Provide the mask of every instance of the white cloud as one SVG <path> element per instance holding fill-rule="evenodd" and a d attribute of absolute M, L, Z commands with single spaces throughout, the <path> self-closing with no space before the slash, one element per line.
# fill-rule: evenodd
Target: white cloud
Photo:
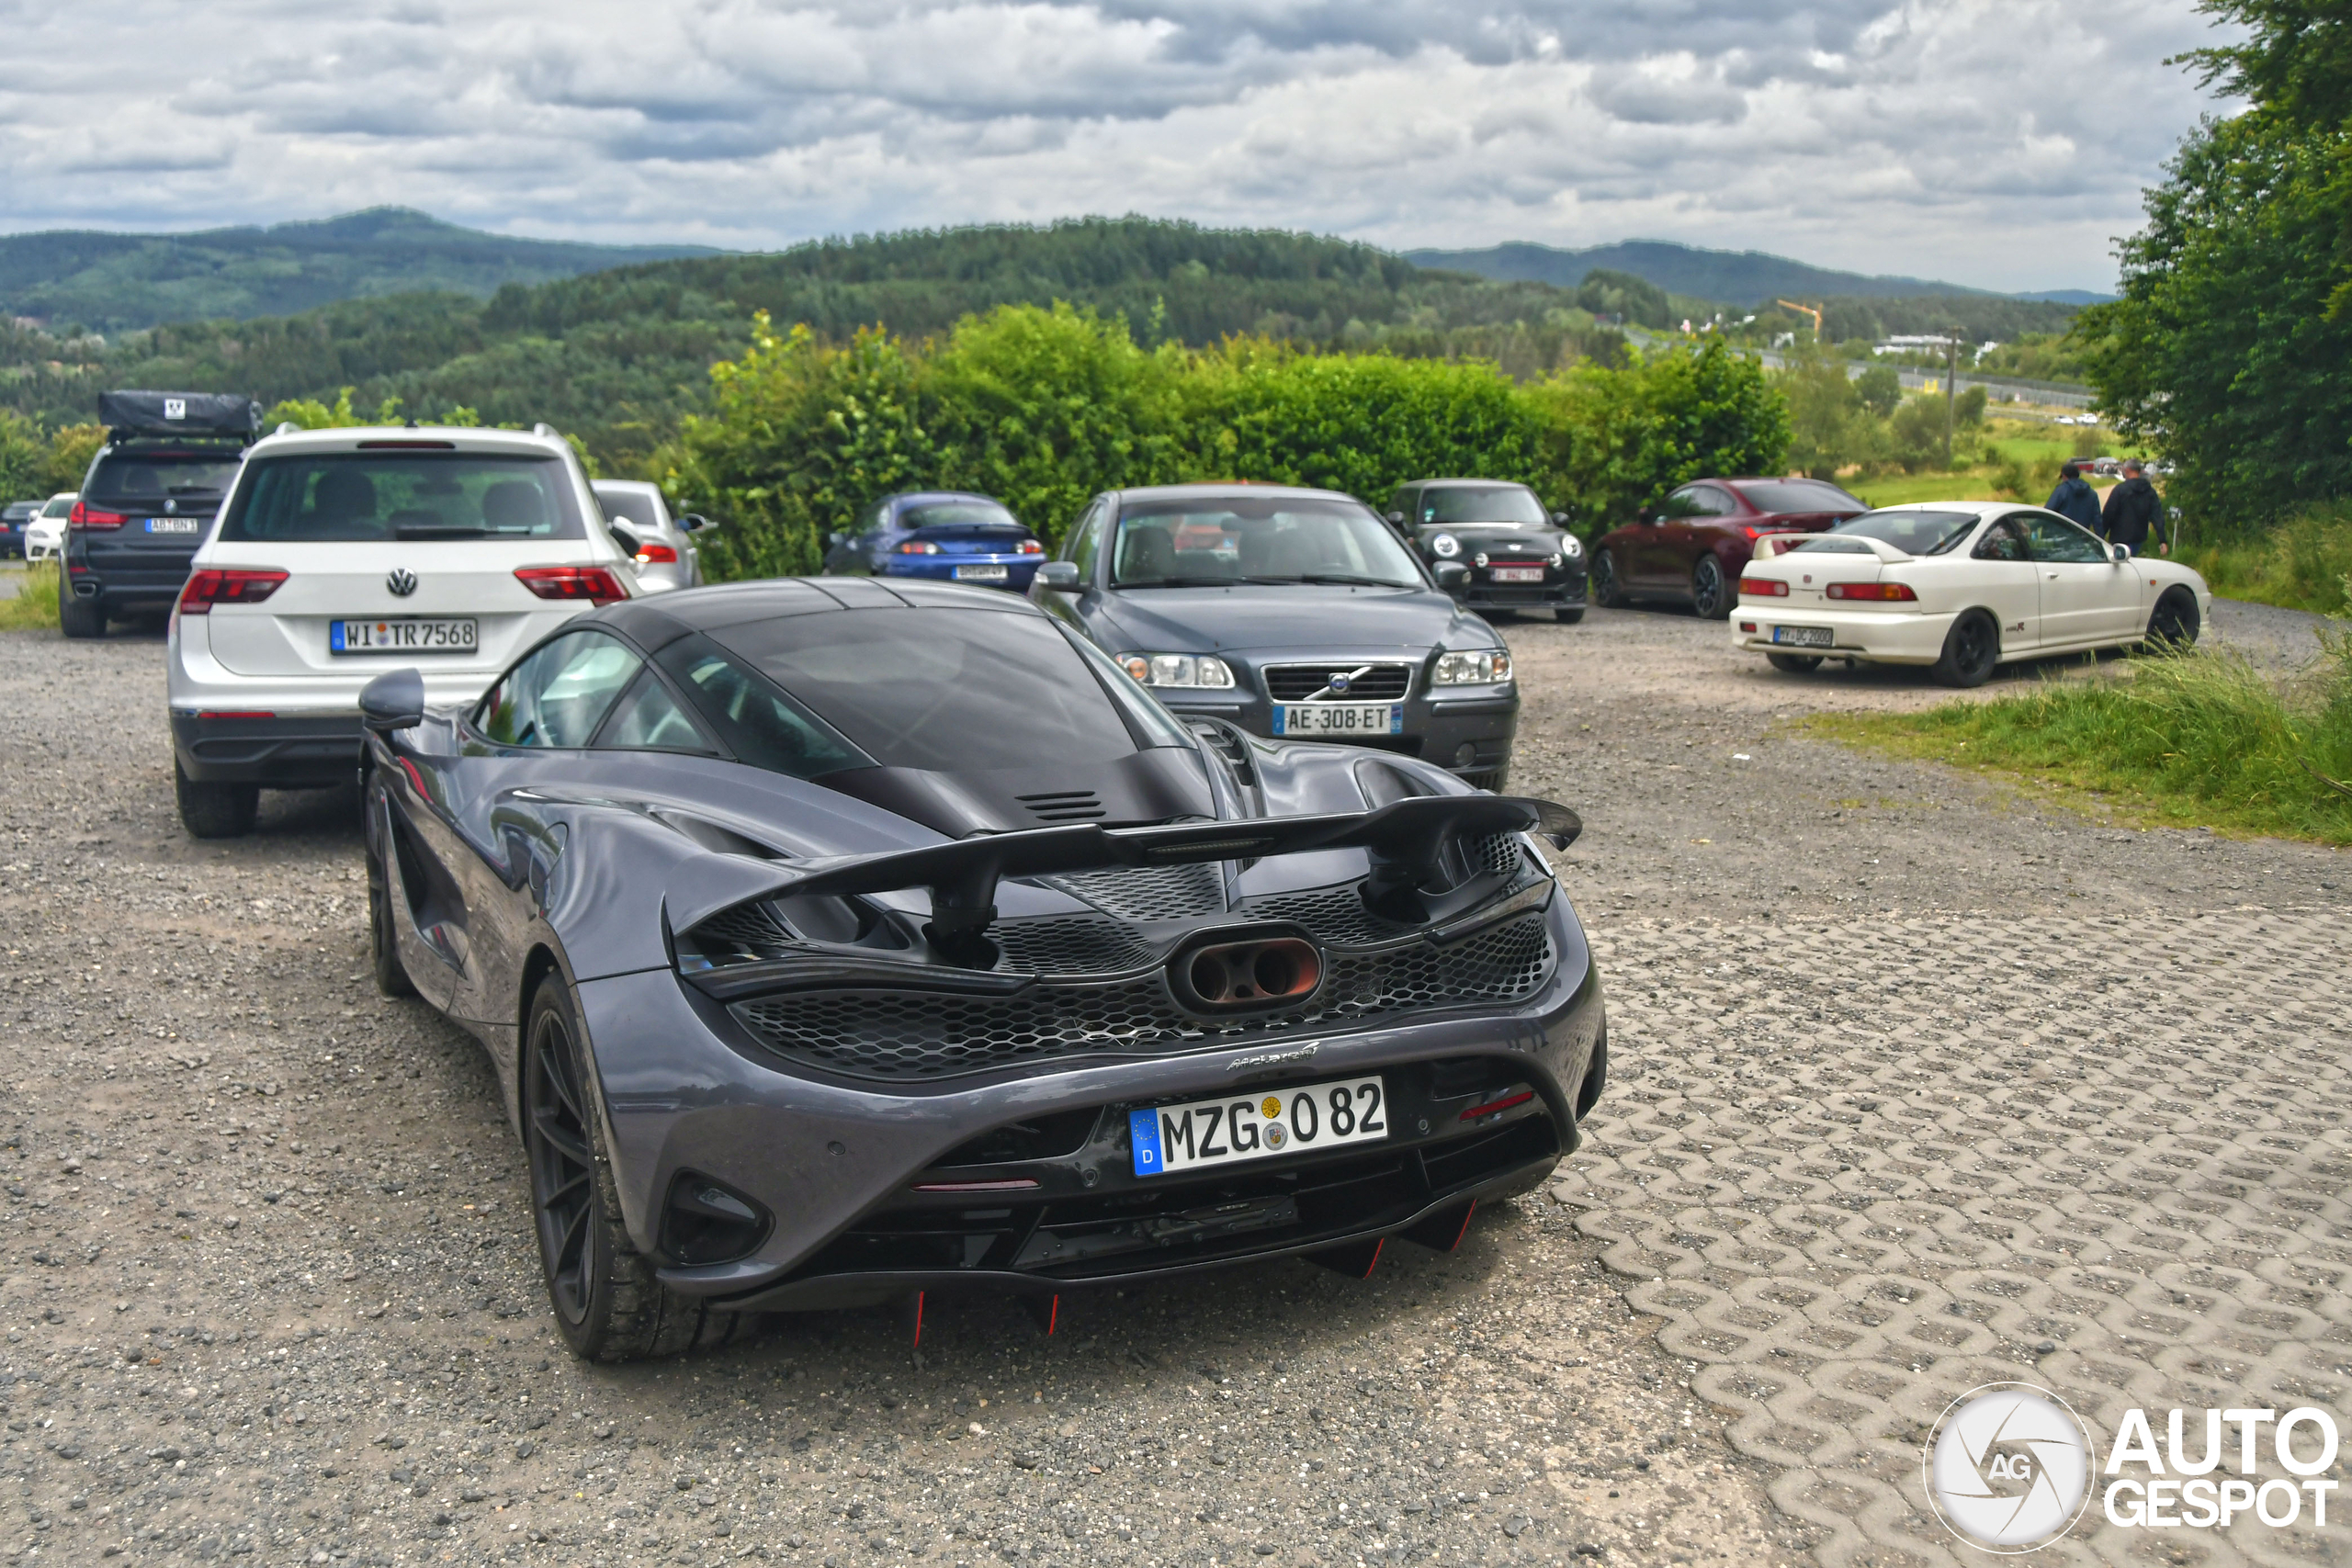
<path fill-rule="evenodd" d="M 331 13 L 291 0 L 89 0 L 76 6 L 0 0 L 14 67 L 0 79 L 0 230 L 68 226 L 158 228 L 286 220 L 393 202 L 505 231 L 577 238 L 770 246 L 823 233 L 1125 210 L 1340 232 L 1400 247 L 1532 240 L 1568 246 L 1643 235 L 2009 288 L 2109 284 L 2110 237 L 2137 226 L 2139 191 L 2205 106 L 2166 57 L 2210 37 L 2188 0 L 1405 0 L 1354 6 L 1322 0 L 922 0 L 822 6 L 742 0 L 514 0 L 494 11 L 424 0 L 356 0 Z"/>

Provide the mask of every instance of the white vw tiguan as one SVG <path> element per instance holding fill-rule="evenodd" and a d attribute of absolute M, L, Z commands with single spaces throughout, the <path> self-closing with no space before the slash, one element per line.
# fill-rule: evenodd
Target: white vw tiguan
<path fill-rule="evenodd" d="M 422 670 L 429 704 L 456 704 L 474 697 L 523 650 L 577 614 L 639 592 L 632 553 L 608 531 L 583 470 L 564 441 L 543 425 L 529 433 L 443 427 L 281 431 L 249 448 L 169 621 L 167 687 L 180 817 L 196 838 L 235 837 L 252 829 L 260 788 L 298 789 L 336 784 L 353 777 L 362 746 L 357 694 L 378 673 L 407 664 Z"/>

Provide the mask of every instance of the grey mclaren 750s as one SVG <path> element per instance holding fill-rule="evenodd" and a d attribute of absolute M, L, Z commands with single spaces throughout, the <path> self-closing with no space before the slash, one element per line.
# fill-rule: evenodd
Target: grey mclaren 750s
<path fill-rule="evenodd" d="M 1585 935 L 1536 840 L 1565 847 L 1580 825 L 1562 806 L 1476 792 L 1430 761 L 1353 746 L 1262 739 L 1212 716 L 1179 720 L 1107 657 L 1015 595 L 943 584 L 825 578 L 699 588 L 608 604 L 565 625 L 462 709 L 426 711 L 417 669 L 390 669 L 362 696 L 369 910 L 378 984 L 421 997 L 483 1042 L 526 1152 L 533 1216 L 556 1320 L 578 1355 L 606 1359 L 670 1353 L 722 1338 L 755 1314 L 906 1302 L 947 1290 L 1015 1292 L 1047 1322 L 1060 1294 L 1291 1255 L 1363 1275 L 1391 1237 L 1450 1249 L 1479 1204 L 1532 1190 L 1573 1148 L 1607 1075 L 1603 1001 Z"/>

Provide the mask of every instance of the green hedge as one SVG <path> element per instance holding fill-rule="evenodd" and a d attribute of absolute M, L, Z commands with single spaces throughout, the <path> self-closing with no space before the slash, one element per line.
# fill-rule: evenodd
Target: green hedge
<path fill-rule="evenodd" d="M 962 320 L 942 338 L 914 344 L 873 328 L 836 344 L 798 327 L 779 335 L 762 316 L 747 353 L 713 367 L 713 413 L 690 418 L 654 471 L 681 508 L 713 513 L 729 524 L 703 547 L 706 569 L 718 578 L 814 571 L 829 533 L 850 528 L 863 506 L 895 489 L 950 488 L 996 495 L 1041 535 L 1056 542 L 1090 497 L 1105 490 L 1199 479 L 1254 479 L 1334 488 L 1379 505 L 1397 483 L 1437 475 L 1523 480 L 1589 528 L 1612 525 L 1637 505 L 1701 473 L 1779 472 L 1790 444 L 1787 408 L 1757 363 L 1712 342 L 1611 368 L 1589 365 L 1532 384 L 1517 384 L 1489 363 L 1304 352 L 1267 339 L 1235 338 L 1209 350 L 1138 346 L 1123 320 L 1061 306 L 1008 306 Z"/>

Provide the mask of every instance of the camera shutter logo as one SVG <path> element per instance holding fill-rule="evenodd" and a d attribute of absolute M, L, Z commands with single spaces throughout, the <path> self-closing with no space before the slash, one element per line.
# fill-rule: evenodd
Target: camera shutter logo
<path fill-rule="evenodd" d="M 386 585 L 390 593 L 398 597 L 407 597 L 414 592 L 418 585 L 418 580 L 413 573 L 403 568 L 394 568 L 386 578 Z"/>
<path fill-rule="evenodd" d="M 2020 1553 L 2044 1547 L 2066 1533 L 2080 1517 L 2087 1500 L 2092 1461 L 2090 1436 L 2081 1421 L 2057 1395 L 2034 1385 L 2002 1382 L 1972 1389 L 1945 1408 L 1923 1452 L 1923 1472 L 1928 1498 L 1941 1522 L 1965 1542 L 1994 1552 Z"/>

